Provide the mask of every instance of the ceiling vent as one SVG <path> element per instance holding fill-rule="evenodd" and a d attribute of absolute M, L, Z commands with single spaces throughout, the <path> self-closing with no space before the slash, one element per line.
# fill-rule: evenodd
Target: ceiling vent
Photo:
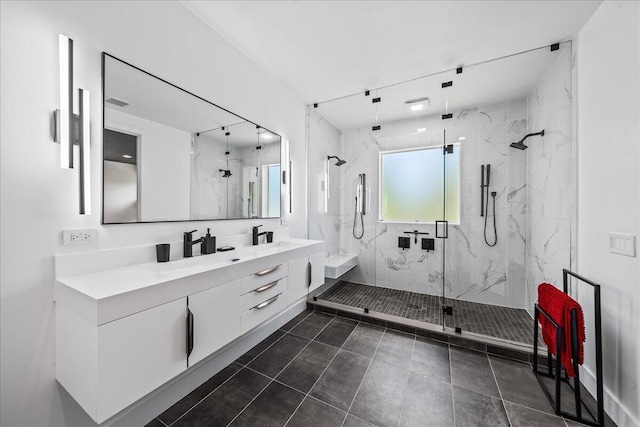
<path fill-rule="evenodd" d="M 105 100 L 107 101 L 104 102 L 120 107 L 124 107 L 130 104 L 122 100 L 115 98 L 111 97 Z"/>

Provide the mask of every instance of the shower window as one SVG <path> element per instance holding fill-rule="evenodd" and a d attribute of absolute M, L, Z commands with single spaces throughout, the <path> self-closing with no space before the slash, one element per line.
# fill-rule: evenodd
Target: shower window
<path fill-rule="evenodd" d="M 454 144 L 453 153 L 446 154 L 446 171 L 442 146 L 381 152 L 379 156 L 379 164 L 380 178 L 379 187 L 380 221 L 389 222 L 423 222 L 432 223 L 443 218 L 452 223 L 459 223 L 460 213 L 460 144 Z"/>

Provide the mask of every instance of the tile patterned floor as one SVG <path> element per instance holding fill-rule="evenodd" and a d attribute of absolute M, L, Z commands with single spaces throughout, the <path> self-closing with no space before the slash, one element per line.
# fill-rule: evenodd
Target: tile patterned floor
<path fill-rule="evenodd" d="M 436 296 L 354 283 L 345 281 L 341 281 L 317 298 L 323 300 L 358 308 L 369 308 L 370 311 L 393 315 L 437 325 L 441 325 L 441 299 Z M 446 326 L 453 327 L 460 327 L 465 331 L 525 344 L 533 345 L 533 320 L 526 310 L 458 300 L 447 300 L 447 305 L 454 306 L 454 316 L 447 316 Z"/>
<path fill-rule="evenodd" d="M 338 427 L 405 426 L 568 426 L 563 418 L 555 416 L 532 372 L 530 365 L 477 352 L 417 336 L 315 311 L 306 310 L 148 424 L 147 427 L 186 426 L 334 426 Z"/>

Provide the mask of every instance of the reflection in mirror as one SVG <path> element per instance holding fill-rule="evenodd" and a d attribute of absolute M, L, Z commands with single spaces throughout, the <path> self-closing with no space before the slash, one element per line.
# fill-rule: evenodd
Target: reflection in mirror
<path fill-rule="evenodd" d="M 103 146 L 103 223 L 124 223 L 276 217 L 280 217 L 280 136 L 254 124 L 211 103 L 107 54 L 103 54 L 104 141 Z"/>

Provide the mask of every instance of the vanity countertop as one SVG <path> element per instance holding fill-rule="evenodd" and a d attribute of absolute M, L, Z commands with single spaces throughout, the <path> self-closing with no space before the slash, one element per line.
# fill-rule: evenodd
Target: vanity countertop
<path fill-rule="evenodd" d="M 324 241 L 288 239 L 273 243 L 242 248 L 232 251 L 197 256 L 164 263 L 150 262 L 64 277 L 56 277 L 54 296 L 56 303 L 63 304 L 81 316 L 97 322 L 98 325 L 183 297 L 242 278 L 263 269 L 286 263 L 291 260 L 303 257 L 323 250 Z"/>

